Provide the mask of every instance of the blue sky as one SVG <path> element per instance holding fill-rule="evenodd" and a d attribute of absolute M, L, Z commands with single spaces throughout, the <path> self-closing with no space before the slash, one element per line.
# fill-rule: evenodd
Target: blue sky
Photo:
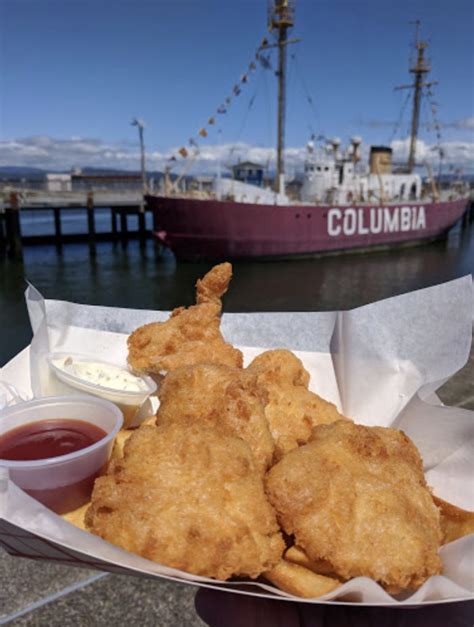
<path fill-rule="evenodd" d="M 133 116 L 144 118 L 148 162 L 159 167 L 169 152 L 186 145 L 229 94 L 252 58 L 266 30 L 267 0 L 0 0 L 0 164 L 19 163 L 49 167 L 99 165 L 134 167 L 137 151 L 137 132 L 129 123 Z M 429 39 L 433 69 L 431 78 L 440 82 L 435 88 L 439 119 L 443 125 L 442 138 L 453 158 L 468 167 L 473 158 L 473 55 L 474 8 L 469 0 L 299 0 L 296 4 L 296 23 L 292 35 L 303 39 L 289 51 L 286 144 L 299 155 L 312 130 L 328 136 L 337 135 L 345 141 L 354 133 L 362 136 L 366 144 L 401 140 L 407 134 L 408 109 L 398 133 L 393 137 L 393 123 L 397 121 L 407 93 L 394 91 L 393 86 L 410 82 L 408 64 L 414 29 L 410 21 L 422 19 L 422 37 Z M 276 132 L 275 80 L 273 72 L 259 67 L 206 139 L 198 141 L 211 164 L 220 147 L 240 143 L 235 152 L 247 157 L 250 148 L 261 149 L 256 158 L 274 145 Z M 433 132 L 421 131 L 426 150 L 437 141 Z M 310 107 L 305 94 L 310 93 L 315 106 Z M 429 109 L 423 109 L 423 120 L 428 120 Z"/>

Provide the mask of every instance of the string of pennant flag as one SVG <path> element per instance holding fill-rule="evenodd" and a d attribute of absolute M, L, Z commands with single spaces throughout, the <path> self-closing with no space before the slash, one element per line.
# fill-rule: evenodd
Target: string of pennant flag
<path fill-rule="evenodd" d="M 437 142 L 436 148 L 438 152 L 441 161 L 444 157 L 444 151 L 442 147 L 442 141 L 441 128 L 442 128 L 437 116 L 438 109 L 438 105 L 434 100 L 434 94 L 430 85 L 427 88 L 427 95 L 433 121 L 433 126 L 435 131 Z"/>
<path fill-rule="evenodd" d="M 183 146 L 177 150 L 178 151 L 169 158 L 169 162 L 176 162 L 179 157 L 186 159 L 190 154 L 191 150 L 198 151 L 198 138 L 206 138 L 209 133 L 209 127 L 215 126 L 218 116 L 225 115 L 231 106 L 233 99 L 239 96 L 244 85 L 249 81 L 250 77 L 257 69 L 257 62 L 265 69 L 271 69 L 271 65 L 269 57 L 262 54 L 262 51 L 268 47 L 268 40 L 263 38 L 257 49 L 253 59 L 248 65 L 246 70 L 240 77 L 239 81 L 233 86 L 232 91 L 217 108 L 215 112 L 209 117 L 206 123 L 200 128 L 195 136 L 190 138 L 188 142 L 188 146 Z"/>

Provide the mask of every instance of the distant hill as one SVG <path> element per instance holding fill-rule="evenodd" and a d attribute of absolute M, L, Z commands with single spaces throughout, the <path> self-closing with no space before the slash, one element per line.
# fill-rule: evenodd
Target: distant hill
<path fill-rule="evenodd" d="M 46 171 L 40 168 L 29 167 L 21 166 L 0 166 L 0 175 L 20 177 L 23 176 L 27 177 L 30 176 L 45 176 Z"/>

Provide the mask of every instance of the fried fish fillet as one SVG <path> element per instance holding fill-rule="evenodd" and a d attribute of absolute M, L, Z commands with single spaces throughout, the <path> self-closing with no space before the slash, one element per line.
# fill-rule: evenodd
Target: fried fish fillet
<path fill-rule="evenodd" d="M 213 267 L 196 285 L 196 304 L 188 308 L 180 307 L 174 310 L 167 321 L 150 323 L 136 329 L 128 338 L 128 362 L 133 371 L 139 374 L 161 375 L 182 366 L 200 363 L 214 363 L 237 367 L 242 367 L 242 353 L 224 340 L 220 330 L 221 298 L 227 290 L 232 274 L 232 266 L 228 263 L 223 263 Z"/>
<path fill-rule="evenodd" d="M 276 444 L 275 451 L 275 456 L 278 460 L 287 452 L 309 441 L 313 427 L 346 418 L 337 411 L 336 405 L 325 400 L 308 389 L 310 377 L 299 358 L 289 351 L 282 349 L 268 350 L 256 357 L 246 370 L 255 374 L 259 385 L 266 395 L 265 415 L 269 424 L 271 432 Z"/>
<path fill-rule="evenodd" d="M 165 565 L 196 574 L 224 580 L 234 575 L 255 578 L 262 572 L 271 569 L 281 558 L 284 546 L 274 512 L 265 496 L 262 479 L 256 470 L 249 446 L 242 439 L 225 435 L 202 424 L 168 424 L 160 426 L 147 426 L 138 428 L 125 443 L 123 459 L 114 462 L 109 474 L 96 480 L 86 519 L 86 529 L 124 549 Z"/>
<path fill-rule="evenodd" d="M 159 391 L 160 405 L 156 420 L 157 424 L 175 423 L 179 421 L 183 424 L 203 423 L 244 439 L 250 446 L 259 472 L 263 474 L 273 461 L 274 442 L 265 417 L 263 400 L 260 394 L 255 375 L 242 369 L 209 364 L 201 364 L 176 369 L 166 376 Z"/>
<path fill-rule="evenodd" d="M 323 560 L 331 571 L 344 580 L 359 576 L 371 577 L 393 594 L 405 589 L 416 589 L 428 578 L 441 572 L 441 562 L 438 552 L 442 538 L 439 513 L 424 479 L 421 458 L 415 446 L 402 432 L 390 428 L 360 426 L 347 421 L 339 421 L 332 424 L 315 427 L 309 443 L 289 453 L 268 472 L 266 484 L 267 494 L 277 513 L 281 526 L 287 534 L 294 534 L 295 543 L 302 548 L 312 562 Z"/>

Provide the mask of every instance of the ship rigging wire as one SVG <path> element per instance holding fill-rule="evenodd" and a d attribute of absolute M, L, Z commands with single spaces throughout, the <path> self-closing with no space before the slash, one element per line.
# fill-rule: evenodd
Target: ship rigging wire
<path fill-rule="evenodd" d="M 236 136 L 236 143 L 239 142 L 245 130 L 247 124 L 248 118 L 257 97 L 262 80 L 262 74 L 266 71 L 262 66 L 257 77 L 255 88 L 252 95 L 249 100 L 248 104 L 245 110 L 242 121 L 240 127 Z"/>
<path fill-rule="evenodd" d="M 438 179 L 441 175 L 444 157 L 444 151 L 442 146 L 442 142 L 441 125 L 437 116 L 437 109 L 438 105 L 434 100 L 434 95 L 431 86 L 426 87 L 426 92 L 425 105 L 429 110 L 433 121 L 432 125 L 435 131 L 437 143 L 434 148 L 438 153 L 439 158 L 438 171 Z"/>
<path fill-rule="evenodd" d="M 393 142 L 398 132 L 401 130 L 405 112 L 408 104 L 412 97 L 412 93 L 408 92 L 405 99 L 400 111 L 399 117 L 394 126 L 390 137 L 388 142 L 390 146 L 392 142 Z M 403 137 L 403 133 L 401 133 L 400 136 Z"/>
<path fill-rule="evenodd" d="M 297 76 L 300 82 L 301 87 L 312 114 L 314 117 L 314 121 L 317 126 L 321 127 L 320 115 L 315 105 L 314 100 L 308 88 L 304 77 L 299 65 L 298 59 L 296 53 L 292 53 L 291 58 L 294 63 L 296 76 Z M 312 138 L 316 138 L 317 134 L 310 121 L 308 124 Z"/>
<path fill-rule="evenodd" d="M 270 61 L 269 57 L 266 58 L 267 63 L 260 65 L 260 70 L 257 75 L 255 87 L 244 112 L 241 124 L 235 137 L 234 144 L 231 148 L 227 157 L 227 167 L 231 167 L 231 160 L 235 153 L 238 152 L 238 145 L 244 134 L 250 114 L 258 97 L 261 98 L 262 86 L 263 84 L 263 91 L 265 91 L 265 99 L 268 109 L 270 100 L 268 96 L 268 86 L 266 80 L 266 76 Z M 269 122 L 270 116 L 268 111 L 268 115 L 264 116 L 267 118 L 268 142 L 269 144 L 271 140 Z M 269 164 L 267 163 L 267 169 Z"/>

